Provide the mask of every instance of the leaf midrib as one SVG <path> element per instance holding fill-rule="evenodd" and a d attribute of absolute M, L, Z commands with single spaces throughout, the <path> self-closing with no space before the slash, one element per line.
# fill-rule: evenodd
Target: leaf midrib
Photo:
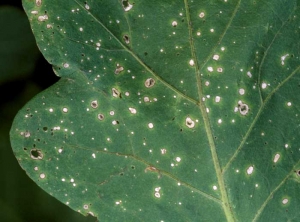
<path fill-rule="evenodd" d="M 194 43 L 193 34 L 192 22 L 190 16 L 190 11 L 189 7 L 188 0 L 184 0 L 185 7 L 189 32 L 190 40 L 191 55 L 194 60 L 195 64 L 195 72 L 198 90 L 199 104 L 199 108 L 201 112 L 210 148 L 213 161 L 220 190 L 221 195 L 221 199 L 223 203 L 222 205 L 226 218 L 228 222 L 233 222 L 235 221 L 231 206 L 229 201 L 221 168 L 217 153 L 212 131 L 211 126 L 204 102 L 202 99 L 204 97 L 202 89 L 202 83 L 200 70 L 203 68 L 213 53 L 215 48 L 219 45 L 225 35 L 235 16 L 240 4 L 240 0 L 239 0 L 231 17 L 229 21 L 217 43 L 211 51 L 211 52 L 200 66 L 197 58 L 196 51 Z"/>

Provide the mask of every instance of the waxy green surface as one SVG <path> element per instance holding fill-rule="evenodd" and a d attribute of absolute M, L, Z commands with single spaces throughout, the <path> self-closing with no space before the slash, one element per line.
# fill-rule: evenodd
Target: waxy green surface
<path fill-rule="evenodd" d="M 66 0 L 24 0 L 23 4 L 28 16 L 39 48 L 61 80 L 31 100 L 18 114 L 11 129 L 11 139 L 14 152 L 21 166 L 34 181 L 46 191 L 75 210 L 85 215 L 92 214 L 101 221 L 296 221 L 300 218 L 299 204 L 300 181 L 299 104 L 300 74 L 299 55 L 300 19 L 299 1 L 245 1 L 239 0 L 211 1 L 146 1 L 96 0 L 92 1 Z"/>

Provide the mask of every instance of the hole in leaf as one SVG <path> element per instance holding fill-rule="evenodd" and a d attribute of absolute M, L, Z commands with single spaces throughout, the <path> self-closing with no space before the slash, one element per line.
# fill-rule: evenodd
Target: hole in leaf
<path fill-rule="evenodd" d="M 127 45 L 128 43 L 129 45 L 130 41 L 129 36 L 128 35 L 124 35 L 123 38 L 123 39 Z"/>
<path fill-rule="evenodd" d="M 30 151 L 31 157 L 32 159 L 39 160 L 43 159 L 43 155 L 41 151 L 37 149 L 33 149 Z"/>

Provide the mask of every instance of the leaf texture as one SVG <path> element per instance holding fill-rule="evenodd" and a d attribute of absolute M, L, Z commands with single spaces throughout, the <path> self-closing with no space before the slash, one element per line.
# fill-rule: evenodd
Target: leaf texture
<path fill-rule="evenodd" d="M 103 221 L 298 221 L 300 200 L 297 196 L 300 190 L 299 135 L 299 51 L 299 1 L 244 1 L 240 0 L 208 1 L 141 1 L 113 0 L 107 1 L 51 0 L 24 0 L 23 4 L 29 18 L 38 46 L 61 80 L 57 83 L 31 100 L 18 114 L 11 129 L 11 140 L 14 152 L 21 166 L 36 183 L 53 196 L 82 214 L 91 214 Z"/>

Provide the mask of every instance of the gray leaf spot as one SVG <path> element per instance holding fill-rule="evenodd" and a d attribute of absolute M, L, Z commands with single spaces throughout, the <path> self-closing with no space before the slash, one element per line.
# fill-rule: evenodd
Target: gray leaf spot
<path fill-rule="evenodd" d="M 115 69 L 115 74 L 117 74 L 121 73 L 124 69 L 124 67 L 123 67 L 118 64 L 117 63 L 116 71 Z"/>
<path fill-rule="evenodd" d="M 246 115 L 249 111 L 249 106 L 241 101 L 239 101 L 238 104 L 238 109 L 241 115 Z"/>
<path fill-rule="evenodd" d="M 104 115 L 102 114 L 98 114 L 98 116 L 97 116 L 100 121 L 101 119 L 101 122 L 104 118 Z"/>
<path fill-rule="evenodd" d="M 99 101 L 95 100 L 91 102 L 91 107 L 95 109 L 96 108 L 98 107 L 98 102 Z"/>
<path fill-rule="evenodd" d="M 40 7 L 42 3 L 42 0 L 36 0 L 35 3 L 36 1 L 36 6 Z"/>
<path fill-rule="evenodd" d="M 145 82 L 145 86 L 148 88 L 153 87 L 155 84 L 155 80 L 152 78 L 148 78 Z"/>

